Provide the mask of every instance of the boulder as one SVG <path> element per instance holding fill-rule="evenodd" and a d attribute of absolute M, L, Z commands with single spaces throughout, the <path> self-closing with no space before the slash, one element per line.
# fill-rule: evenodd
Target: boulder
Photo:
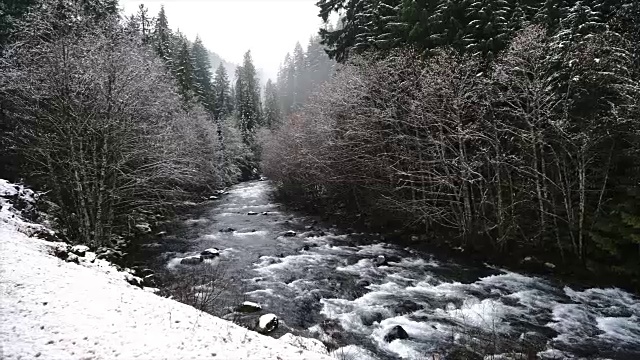
<path fill-rule="evenodd" d="M 54 249 L 54 255 L 59 258 L 63 260 L 66 260 L 69 254 L 69 246 L 66 244 L 63 243 L 56 245 Z"/>
<path fill-rule="evenodd" d="M 285 237 L 294 237 L 298 234 L 295 231 L 291 230 L 287 231 L 282 235 Z"/>
<path fill-rule="evenodd" d="M 421 305 L 414 302 L 410 300 L 406 300 L 401 303 L 395 306 L 394 311 L 397 314 L 403 314 L 412 313 L 419 310 L 423 308 Z"/>
<path fill-rule="evenodd" d="M 387 260 L 384 255 L 378 255 L 374 261 L 374 264 L 377 266 L 384 266 L 388 265 Z"/>
<path fill-rule="evenodd" d="M 273 314 L 267 314 L 261 316 L 258 321 L 256 328 L 257 331 L 263 334 L 266 334 L 274 331 L 278 327 L 279 321 L 278 317 Z"/>
<path fill-rule="evenodd" d="M 254 211 L 250 211 L 246 214 L 252 216 L 254 215 L 258 215 L 258 213 Z"/>
<path fill-rule="evenodd" d="M 246 301 L 235 310 L 238 312 L 244 313 L 248 313 L 257 312 L 262 310 L 262 306 L 259 304 L 254 302 Z"/>
<path fill-rule="evenodd" d="M 228 228 L 222 229 L 219 231 L 225 233 L 234 232 L 235 230 L 235 229 L 230 227 Z"/>
<path fill-rule="evenodd" d="M 123 258 L 124 254 L 120 251 L 105 247 L 100 247 L 96 252 L 96 258 L 98 259 L 102 259 L 113 263 L 117 262 Z"/>
<path fill-rule="evenodd" d="M 310 247 L 309 245 L 304 245 L 302 249 L 304 251 L 309 251 Z"/>
<path fill-rule="evenodd" d="M 323 354 L 328 354 L 328 350 L 326 346 L 320 341 L 316 339 L 303 337 L 294 335 L 290 333 L 288 333 L 279 338 L 279 340 L 287 344 L 309 351 L 316 353 Z"/>
<path fill-rule="evenodd" d="M 150 274 L 148 275 L 143 277 L 141 283 L 142 286 L 145 287 L 155 287 L 157 283 L 156 284 L 155 276 L 154 274 Z"/>
<path fill-rule="evenodd" d="M 142 279 L 133 275 L 129 273 L 125 273 L 124 276 L 125 280 L 130 284 L 138 287 L 142 287 Z"/>
<path fill-rule="evenodd" d="M 544 265 L 546 268 L 552 270 L 556 268 L 556 265 L 552 263 L 548 262 L 545 262 Z"/>
<path fill-rule="evenodd" d="M 156 232 L 156 236 L 161 237 L 167 234 L 167 232 L 165 231 L 161 231 L 157 233 Z"/>
<path fill-rule="evenodd" d="M 96 258 L 96 254 L 92 252 L 86 252 L 85 255 L 85 259 L 86 261 L 91 263 L 95 262 Z"/>
<path fill-rule="evenodd" d="M 209 200 L 218 200 L 219 198 L 217 196 L 213 195 L 211 196 L 209 196 Z"/>
<path fill-rule="evenodd" d="M 363 311 L 358 314 L 362 323 L 366 326 L 370 326 L 377 322 L 378 323 L 382 322 L 383 318 L 384 320 L 384 316 L 381 312 L 375 311 Z"/>
<path fill-rule="evenodd" d="M 270 213 L 268 212 L 262 212 L 261 215 L 266 216 L 266 215 L 270 215 Z"/>
<path fill-rule="evenodd" d="M 397 339 L 407 339 L 410 337 L 407 333 L 400 325 L 396 325 L 388 331 L 386 335 L 384 337 L 384 341 L 389 343 Z"/>
<path fill-rule="evenodd" d="M 76 255 L 72 253 L 70 253 L 65 260 L 68 262 L 72 262 L 78 264 L 79 264 L 79 257 Z"/>
<path fill-rule="evenodd" d="M 203 259 L 212 259 L 218 256 L 220 256 L 220 253 L 218 249 L 214 248 L 204 249 L 200 254 L 200 257 Z"/>
<path fill-rule="evenodd" d="M 70 252 L 78 256 L 83 257 L 85 256 L 86 252 L 88 252 L 90 250 L 88 246 L 82 245 L 75 245 L 70 248 Z"/>
<path fill-rule="evenodd" d="M 356 286 L 360 288 L 365 288 L 371 285 L 371 282 L 367 280 L 359 280 L 356 282 Z"/>
<path fill-rule="evenodd" d="M 192 256 L 186 257 L 181 259 L 180 264 L 187 265 L 196 265 L 202 263 L 203 260 L 201 256 L 199 255 L 194 255 L 196 256 Z"/>

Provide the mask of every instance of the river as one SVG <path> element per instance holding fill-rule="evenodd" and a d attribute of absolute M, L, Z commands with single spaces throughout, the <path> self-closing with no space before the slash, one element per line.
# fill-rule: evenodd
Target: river
<path fill-rule="evenodd" d="M 516 352 L 534 354 L 544 359 L 586 358 L 601 359 L 640 359 L 640 299 L 632 294 L 613 288 L 571 288 L 553 280 L 505 271 L 488 265 L 484 267 L 468 266 L 437 258 L 430 254 L 381 242 L 378 234 L 345 234 L 334 227 L 317 225 L 313 218 L 287 211 L 269 197 L 272 190 L 270 181 L 254 181 L 236 185 L 218 199 L 199 207 L 152 246 L 157 265 L 174 272 L 194 266 L 180 264 L 181 259 L 212 247 L 222 250 L 219 259 L 198 266 L 223 266 L 233 290 L 247 300 L 261 304 L 266 312 L 276 314 L 280 319 L 280 329 L 274 336 L 289 332 L 322 340 L 338 353 L 355 354 L 356 359 L 433 359 L 435 354 L 446 354 L 445 358 L 484 358 L 480 354 Z M 407 332 L 408 338 L 385 342 L 385 335 L 398 324 Z M 504 355 L 486 358 L 514 358 Z M 452 353 L 453 345 L 462 350 Z"/>

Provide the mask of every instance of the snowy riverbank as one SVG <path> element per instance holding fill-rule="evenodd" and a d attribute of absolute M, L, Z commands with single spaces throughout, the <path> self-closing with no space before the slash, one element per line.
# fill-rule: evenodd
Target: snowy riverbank
<path fill-rule="evenodd" d="M 61 260 L 53 255 L 57 244 L 27 236 L 36 227 L 22 220 L 7 199 L 13 185 L 0 181 L 0 211 L 0 357 L 4 359 L 36 358 L 45 359 L 180 359 L 220 358 L 225 359 L 329 359 L 327 355 L 306 351 L 282 341 L 261 335 L 172 300 L 157 296 L 151 292 L 128 284 L 125 280 L 126 274 L 102 260 L 92 260 L 91 255 L 80 258 L 78 264 Z M 295 343 L 304 343 L 300 338 Z"/>

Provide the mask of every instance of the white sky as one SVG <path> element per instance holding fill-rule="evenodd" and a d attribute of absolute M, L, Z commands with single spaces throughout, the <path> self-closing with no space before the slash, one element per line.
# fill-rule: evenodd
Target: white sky
<path fill-rule="evenodd" d="M 250 49 L 256 67 L 263 70 L 266 75 L 274 80 L 279 66 L 287 52 L 292 52 L 297 40 L 306 48 L 309 38 L 317 33 L 321 23 L 316 5 L 317 0 L 120 0 L 120 5 L 127 15 L 137 11 L 139 4 L 144 3 L 149 10 L 149 14 L 155 17 L 163 4 L 172 30 L 178 29 L 193 41 L 198 34 L 207 48 L 217 53 L 226 60 L 241 65 L 243 54 Z"/>

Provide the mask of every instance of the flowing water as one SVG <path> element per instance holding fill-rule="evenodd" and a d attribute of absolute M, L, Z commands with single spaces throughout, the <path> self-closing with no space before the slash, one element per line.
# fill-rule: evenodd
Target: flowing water
<path fill-rule="evenodd" d="M 320 227 L 310 218 L 288 212 L 270 199 L 271 185 L 267 180 L 239 184 L 192 218 L 186 220 L 158 246 L 165 251 L 172 246 L 174 251 L 163 255 L 163 265 L 173 272 L 190 265 L 180 265 L 180 259 L 211 247 L 222 250 L 217 263 L 233 276 L 233 284 L 249 300 L 260 303 L 266 312 L 277 314 L 284 330 L 320 339 L 337 350 L 336 354 L 359 352 L 354 358 L 393 359 L 432 359 L 434 354 L 450 354 L 454 343 L 482 354 L 534 350 L 539 358 L 550 359 L 580 358 L 609 359 L 640 359 L 640 299 L 624 291 L 613 288 L 571 288 L 550 280 L 506 271 L 490 267 L 468 267 L 407 248 L 384 243 L 374 234 L 342 234 L 335 228 Z M 410 338 L 385 342 L 385 335 L 396 325 L 401 325 Z M 477 358 L 466 352 L 456 358 Z M 288 230 L 296 231 L 295 236 L 284 236 Z M 504 355 L 486 358 L 510 358 Z"/>

